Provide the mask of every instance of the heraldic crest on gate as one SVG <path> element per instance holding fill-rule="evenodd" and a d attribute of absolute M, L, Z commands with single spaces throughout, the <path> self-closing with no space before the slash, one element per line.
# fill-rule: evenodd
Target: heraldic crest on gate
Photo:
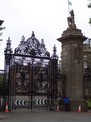
<path fill-rule="evenodd" d="M 52 106 L 52 103 L 46 102 L 48 100 L 57 99 L 57 81 L 58 61 L 58 57 L 56 53 L 56 48 L 54 44 L 53 51 L 53 53 L 50 57 L 50 53 L 47 51 L 43 38 L 40 43 L 39 41 L 35 36 L 34 32 L 33 31 L 31 37 L 26 40 L 24 36 L 22 36 L 20 43 L 16 49 L 15 47 L 14 54 L 11 47 L 11 42 L 10 38 L 8 38 L 5 50 L 4 52 L 5 56 L 5 71 L 6 71 L 5 75 L 6 93 L 4 93 L 6 97 L 6 102 L 7 100 L 10 106 L 10 109 L 14 109 L 16 108 L 23 107 L 31 109 L 33 109 L 39 106 L 39 107 L 43 106 L 47 107 Z"/>

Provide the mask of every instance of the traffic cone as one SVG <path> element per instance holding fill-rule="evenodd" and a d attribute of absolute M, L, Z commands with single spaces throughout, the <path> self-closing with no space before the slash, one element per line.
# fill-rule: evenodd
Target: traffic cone
<path fill-rule="evenodd" d="M 78 112 L 81 112 L 81 105 L 79 105 L 78 110 Z"/>
<path fill-rule="evenodd" d="M 5 112 L 8 113 L 9 112 L 8 107 L 8 102 L 6 102 L 6 107 Z"/>
<path fill-rule="evenodd" d="M 59 106 L 58 104 L 56 110 L 58 113 L 60 111 Z"/>

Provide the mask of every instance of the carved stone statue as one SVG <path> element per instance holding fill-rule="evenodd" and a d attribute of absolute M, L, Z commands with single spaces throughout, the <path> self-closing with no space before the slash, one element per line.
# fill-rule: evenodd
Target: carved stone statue
<path fill-rule="evenodd" d="M 74 11 L 72 10 L 70 11 L 70 15 L 67 19 L 68 23 L 68 26 L 72 28 L 76 28 L 75 22 L 74 19 Z"/>

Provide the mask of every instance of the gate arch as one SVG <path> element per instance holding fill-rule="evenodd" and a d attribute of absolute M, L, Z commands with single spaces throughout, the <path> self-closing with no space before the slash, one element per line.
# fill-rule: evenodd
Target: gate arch
<path fill-rule="evenodd" d="M 30 38 L 28 38 L 25 42 L 25 38 L 23 35 L 21 41 L 17 48 L 16 47 L 13 54 L 13 52 L 11 46 L 11 41 L 9 37 L 8 39 L 6 48 L 4 52 L 5 56 L 5 69 L 6 73 L 5 80 L 6 91 L 5 96 L 5 102 L 7 102 L 8 101 L 10 109 L 10 110 L 20 108 L 36 109 L 40 108 L 44 109 L 49 109 L 53 107 L 54 105 L 54 101 L 52 101 L 57 99 L 58 91 L 57 87 L 58 83 L 58 57 L 56 53 L 56 49 L 55 44 L 53 48 L 53 53 L 51 57 L 50 54 L 47 50 L 45 46 L 43 38 L 40 43 L 36 37 L 33 31 L 32 34 Z"/>

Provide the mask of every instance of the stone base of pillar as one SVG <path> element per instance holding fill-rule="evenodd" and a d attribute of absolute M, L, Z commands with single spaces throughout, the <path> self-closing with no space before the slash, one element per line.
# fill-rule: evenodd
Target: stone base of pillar
<path fill-rule="evenodd" d="M 71 111 L 80 112 L 78 111 L 83 112 L 87 112 L 87 103 L 85 99 L 76 100 L 72 99 L 70 105 L 70 109 Z M 80 109 L 80 110 L 79 111 L 79 109 Z"/>

